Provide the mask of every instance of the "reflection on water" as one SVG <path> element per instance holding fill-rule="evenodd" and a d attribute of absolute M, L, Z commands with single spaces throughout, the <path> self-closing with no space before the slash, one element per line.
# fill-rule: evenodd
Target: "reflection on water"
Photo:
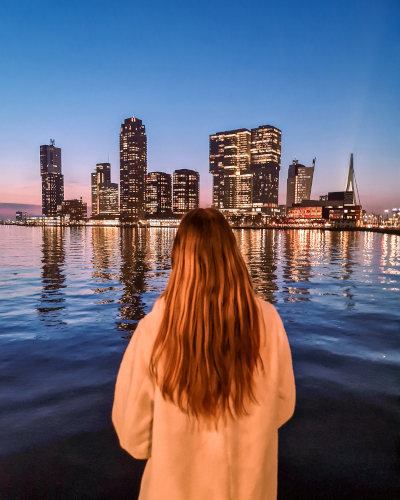
<path fill-rule="evenodd" d="M 93 269 L 92 276 L 95 281 L 101 283 L 113 281 L 118 277 L 115 271 L 118 261 L 118 244 L 119 234 L 117 228 L 109 227 L 101 227 L 97 228 L 94 228 L 91 235 L 93 252 L 92 255 L 92 260 Z M 109 289 L 113 289 L 113 287 L 109 288 L 100 287 L 92 290 L 96 293 L 101 293 Z"/>
<path fill-rule="evenodd" d="M 0 226 L 0 310 L 2 327 L 0 331 L 0 378 L 3 400 L 0 406 L 0 442 L 8 451 L 65 435 L 92 429 L 93 425 L 100 427 L 109 422 L 109 408 L 117 370 L 123 352 L 140 319 L 148 312 L 167 284 L 171 269 L 170 256 L 176 228 L 36 228 Z M 398 382 L 393 375 L 400 365 L 399 325 L 400 281 L 400 240 L 398 236 L 372 233 L 305 230 L 237 229 L 234 233 L 253 280 L 257 294 L 278 308 L 291 343 L 300 393 L 328 387 L 356 397 L 391 407 L 399 396 Z M 31 422 L 24 425 L 26 408 L 30 408 Z"/>
<path fill-rule="evenodd" d="M 41 323 L 47 327 L 55 327 L 66 324 L 69 306 L 67 287 L 73 286 L 75 295 L 85 284 L 93 294 L 93 306 L 103 306 L 115 304 L 116 308 L 112 309 L 116 331 L 123 332 L 123 338 L 130 338 L 138 322 L 148 311 L 152 304 L 165 288 L 171 269 L 170 257 L 176 228 L 143 228 L 139 229 L 95 228 L 86 231 L 60 228 L 43 228 L 41 235 L 41 288 L 36 307 Z M 400 258 L 399 238 L 393 235 L 355 232 L 340 232 L 300 230 L 257 230 L 242 229 L 233 231 L 254 283 L 257 294 L 271 303 L 314 303 L 324 297 L 328 304 L 353 308 L 379 299 L 371 294 L 391 292 L 389 303 L 397 298 L 392 293 L 399 292 Z M 73 275 L 77 275 L 81 280 L 72 285 L 71 280 Z M 3 253 L 3 260 L 8 258 Z"/>
<path fill-rule="evenodd" d="M 46 228 L 0 227 L 0 284 L 2 327 L 0 339 L 54 339 L 59 343 L 53 347 L 54 355 L 66 358 L 81 349 L 83 357 L 92 353 L 91 335 L 96 335 L 96 346 L 101 338 L 106 344 L 100 351 L 107 357 L 107 342 L 117 342 L 118 349 L 123 350 L 127 339 L 131 337 L 139 321 L 150 309 L 167 284 L 171 269 L 171 249 L 176 232 L 175 228 Z M 257 294 L 278 308 L 295 349 L 301 347 L 310 358 L 312 349 L 322 349 L 334 356 L 354 356 L 359 359 L 399 364 L 400 237 L 393 235 L 344 231 L 239 229 L 233 231 L 253 280 Z M 328 372 L 333 380 L 343 376 L 339 369 Z M 68 337 L 74 348 L 64 343 Z M 97 370 L 95 359 L 93 369 Z"/>
<path fill-rule="evenodd" d="M 39 303 L 37 310 L 40 316 L 40 321 L 42 321 L 46 327 L 57 326 L 64 324 L 62 311 L 65 309 L 65 294 L 63 290 L 66 286 L 65 282 L 66 276 L 64 266 L 65 261 L 64 238 L 64 228 L 50 227 L 43 228 L 42 259 L 42 290 Z"/>
<path fill-rule="evenodd" d="M 147 291 L 147 284 L 146 277 L 151 265 L 149 261 L 149 232 L 146 228 L 133 229 L 125 228 L 120 230 L 119 239 L 120 257 L 121 255 L 119 282 L 124 285 L 123 294 L 119 300 L 120 304 L 118 318 L 124 321 L 117 321 L 117 329 L 128 332 L 127 339 L 131 336 L 136 327 L 139 320 L 145 316 L 146 312 L 146 306 L 141 295 Z"/>
<path fill-rule="evenodd" d="M 340 295 L 346 299 L 346 306 L 355 306 L 354 298 L 357 293 L 357 282 L 359 278 L 352 280 L 353 271 L 363 262 L 367 267 L 371 265 L 372 259 L 376 252 L 373 233 L 345 232 L 312 231 L 304 230 L 280 231 L 276 230 L 242 230 L 235 231 L 238 244 L 250 271 L 258 295 L 273 303 L 277 302 L 279 295 L 287 302 L 312 301 L 311 293 L 317 283 L 338 280 L 345 282 L 335 292 L 331 286 L 324 291 L 324 295 Z M 395 235 L 392 241 L 392 266 L 398 266 L 399 252 L 398 242 Z M 387 244 L 383 238 L 383 251 L 381 257 L 381 267 L 388 252 Z M 385 273 L 396 273 L 391 269 L 385 268 Z"/>
<path fill-rule="evenodd" d="M 236 240 L 247 266 L 248 266 L 256 291 L 259 296 L 272 303 L 276 302 L 275 294 L 278 290 L 277 279 L 277 262 L 280 251 L 281 239 L 281 233 L 278 231 L 261 229 L 256 231 L 243 229 L 235 231 Z"/>

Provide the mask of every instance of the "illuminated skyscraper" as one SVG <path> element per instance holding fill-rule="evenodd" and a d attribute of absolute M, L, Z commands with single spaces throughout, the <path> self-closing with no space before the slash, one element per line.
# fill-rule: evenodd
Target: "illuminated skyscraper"
<path fill-rule="evenodd" d="M 258 211 L 271 215 L 278 209 L 278 189 L 281 154 L 281 131 L 273 126 L 265 125 L 251 130 L 245 129 L 240 129 L 218 133 L 210 136 L 210 171 L 213 175 L 213 206 L 219 209 L 234 212 Z"/>
<path fill-rule="evenodd" d="M 220 132 L 210 136 L 210 172 L 213 176 L 213 206 L 218 209 L 229 210 L 251 209 L 252 198 L 252 181 L 250 173 L 250 144 L 251 134 L 249 130 L 244 129 L 235 130 Z"/>
<path fill-rule="evenodd" d="M 182 169 L 174 171 L 173 175 L 173 213 L 183 214 L 192 209 L 199 207 L 199 173 L 195 171 L 187 169 Z"/>
<path fill-rule="evenodd" d="M 118 184 L 114 183 L 111 183 L 111 178 L 110 163 L 100 163 L 96 165 L 95 170 L 91 175 L 92 212 L 92 217 L 101 218 L 106 218 L 109 216 L 114 216 L 119 213 L 118 204 Z"/>
<path fill-rule="evenodd" d="M 150 215 L 153 214 L 159 214 L 173 211 L 172 210 L 171 196 L 172 180 L 171 175 L 163 172 L 151 172 L 146 175 L 146 213 Z"/>
<path fill-rule="evenodd" d="M 51 140 L 51 145 L 40 145 L 40 164 L 42 183 L 42 214 L 46 216 L 58 216 L 61 212 L 61 206 L 64 199 L 64 179 L 61 170 L 61 148 L 55 148 L 55 140 Z"/>
<path fill-rule="evenodd" d="M 99 185 L 99 211 L 98 215 L 106 218 L 110 216 L 115 216 L 119 215 L 118 196 L 118 183 L 105 182 Z"/>
<path fill-rule="evenodd" d="M 289 165 L 287 184 L 287 195 L 286 206 L 291 207 L 295 204 L 301 203 L 304 200 L 310 200 L 315 162 L 314 158 L 312 167 L 307 167 L 299 163 L 296 158 L 291 165 Z"/>
<path fill-rule="evenodd" d="M 270 215 L 274 215 L 278 210 L 278 197 L 279 175 L 281 164 L 281 130 L 269 125 L 265 125 L 251 130 L 251 154 L 250 165 L 253 176 L 253 194 L 252 198 L 253 210 L 257 211 Z"/>
<path fill-rule="evenodd" d="M 135 222 L 145 217 L 146 205 L 146 184 L 147 162 L 147 140 L 145 127 L 139 119 L 133 117 L 125 120 L 121 126 L 120 141 L 120 218 L 122 222 Z"/>

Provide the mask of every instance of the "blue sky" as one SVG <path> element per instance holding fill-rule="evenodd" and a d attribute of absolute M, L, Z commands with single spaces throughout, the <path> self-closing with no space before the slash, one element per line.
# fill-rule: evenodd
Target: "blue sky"
<path fill-rule="evenodd" d="M 135 116 L 144 121 L 148 139 L 148 171 L 160 170 L 170 172 L 178 168 L 193 168 L 201 173 L 201 204 L 211 203 L 211 176 L 208 172 L 208 136 L 219 131 L 270 124 L 282 129 L 282 168 L 280 176 L 280 202 L 285 203 L 287 169 L 295 154 L 301 163 L 310 166 L 313 156 L 317 157 L 312 197 L 344 188 L 350 155 L 354 153 L 354 166 L 362 203 L 369 213 L 400 206 L 400 2 L 392 0 L 275 2 L 180 1 L 168 2 L 75 1 L 61 2 L 2 0 L 0 7 L 0 203 L 27 203 L 40 205 L 39 146 L 54 138 L 61 148 L 66 198 L 81 197 L 90 204 L 90 174 L 95 164 L 111 159 L 112 181 L 119 182 L 119 126 L 126 117 Z"/>

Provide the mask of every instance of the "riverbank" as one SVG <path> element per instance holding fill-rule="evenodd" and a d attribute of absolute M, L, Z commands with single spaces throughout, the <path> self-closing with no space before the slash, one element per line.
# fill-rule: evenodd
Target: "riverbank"
<path fill-rule="evenodd" d="M 251 225 L 247 226 L 232 226 L 233 229 L 264 229 L 287 230 L 313 230 L 339 232 L 373 232 L 383 234 L 387 234 L 396 235 L 400 236 L 400 228 L 376 228 L 358 227 L 340 228 L 319 226 L 311 227 L 304 227 L 297 225 L 270 225 L 256 226 Z"/>
<path fill-rule="evenodd" d="M 295 230 L 318 230 L 339 232 L 343 231 L 356 232 L 373 232 L 383 234 L 388 234 L 400 236 L 400 227 L 396 228 L 379 228 L 357 227 L 338 228 L 334 227 L 314 226 L 307 227 L 298 225 L 281 225 L 275 224 L 273 225 L 232 225 L 232 229 L 262 229 Z M 143 224 L 128 225 L 106 224 L 82 224 L 56 225 L 46 225 L 34 226 L 30 224 L 16 224 L 12 223 L 8 224 L 3 223 L 2 225 L 9 226 L 40 227 L 75 227 L 73 228 L 82 227 L 115 227 L 130 228 L 145 227 L 162 228 L 164 227 L 175 228 L 179 227 L 175 224 L 171 225 L 154 225 L 150 226 Z"/>

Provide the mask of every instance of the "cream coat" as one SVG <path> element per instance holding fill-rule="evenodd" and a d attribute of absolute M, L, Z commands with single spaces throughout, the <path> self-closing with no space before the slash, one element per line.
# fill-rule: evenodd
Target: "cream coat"
<path fill-rule="evenodd" d="M 248 409 L 249 415 L 239 419 L 228 418 L 227 424 L 219 424 L 218 430 L 208 428 L 203 424 L 200 428 L 173 404 L 164 399 L 149 373 L 149 362 L 153 345 L 164 312 L 164 300 L 157 301 L 151 313 L 141 320 L 125 352 L 117 379 L 112 417 L 122 447 L 137 459 L 148 459 L 142 480 L 139 500 L 268 500 L 277 498 L 278 428 L 292 416 L 295 403 L 295 387 L 289 343 L 281 320 L 275 308 L 269 303 L 259 300 L 266 328 L 262 333 L 261 355 L 265 372 L 256 375 L 256 397 L 259 404 L 252 404 Z"/>

